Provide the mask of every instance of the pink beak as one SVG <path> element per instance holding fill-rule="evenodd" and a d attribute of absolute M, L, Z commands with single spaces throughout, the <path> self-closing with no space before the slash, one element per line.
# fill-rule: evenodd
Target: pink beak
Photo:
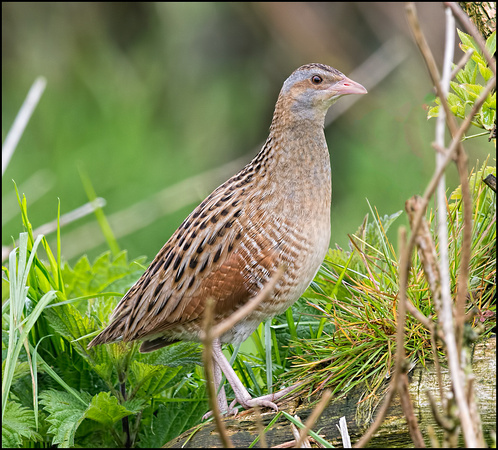
<path fill-rule="evenodd" d="M 357 94 L 366 94 L 367 90 L 360 84 L 346 77 L 336 83 L 333 88 L 337 93 L 338 95 Z"/>

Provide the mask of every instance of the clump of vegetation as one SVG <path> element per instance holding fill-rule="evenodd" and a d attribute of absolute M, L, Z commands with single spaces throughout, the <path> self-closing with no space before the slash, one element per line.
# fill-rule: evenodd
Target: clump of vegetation
<path fill-rule="evenodd" d="M 21 234 L 18 250 L 12 251 L 8 267 L 3 267 L 3 376 L 2 435 L 5 446 L 20 447 L 28 445 L 159 447 L 198 423 L 208 409 L 199 346 L 194 343 L 179 343 L 148 354 L 139 354 L 137 344 L 113 344 L 87 349 L 87 344 L 108 319 L 118 300 L 144 271 L 144 258 L 128 261 L 125 251 L 113 256 L 107 251 L 92 263 L 84 256 L 73 267 L 61 262 L 60 239 L 55 257 L 44 237 L 34 238 L 24 197 L 20 204 L 26 232 Z M 253 395 L 260 395 L 277 380 L 306 379 L 316 388 L 332 387 L 334 391 L 344 394 L 357 384 L 365 385 L 370 395 L 376 394 L 391 370 L 395 344 L 398 257 L 386 233 L 402 212 L 381 218 L 371 209 L 374 220 L 366 218 L 359 230 L 350 236 L 351 248 L 331 250 L 311 286 L 294 309 L 268 323 L 265 339 L 264 324 L 252 335 L 252 349 L 239 352 L 231 348 L 235 368 Z M 484 166 L 470 178 L 474 196 L 474 222 L 470 283 L 471 305 L 475 308 L 474 323 L 483 337 L 490 329 L 495 306 L 492 300 L 496 293 L 495 279 L 496 195 L 481 181 L 493 168 Z M 407 323 L 406 350 L 410 360 L 424 362 L 431 357 L 429 333 L 410 317 Z M 409 299 L 428 318 L 434 313 L 430 292 L 417 257 L 411 272 Z M 461 201 L 458 188 L 451 196 L 448 210 L 452 256 L 458 256 L 461 237 Z M 453 261 L 451 265 L 453 288 L 456 284 L 458 267 Z M 434 215 L 428 214 L 432 224 Z"/>
<path fill-rule="evenodd" d="M 315 310 L 316 331 L 311 337 L 293 342 L 292 347 L 299 346 L 299 352 L 294 352 L 293 365 L 286 377 L 290 383 L 303 378 L 317 389 L 331 387 L 334 395 L 346 395 L 355 385 L 361 385 L 369 396 L 375 397 L 392 369 L 396 343 L 396 299 L 399 291 L 398 280 L 398 267 L 399 257 L 386 234 L 389 228 L 401 215 L 401 211 L 381 218 L 376 211 L 371 210 L 373 219 L 366 218 L 359 230 L 350 237 L 350 249 L 330 249 L 325 261 L 313 283 L 303 296 Z M 496 268 L 496 194 L 481 180 L 495 171 L 494 167 L 485 165 L 470 176 L 470 184 L 473 195 L 473 235 L 468 308 L 473 315 L 472 325 L 481 337 L 487 335 L 495 324 Z M 449 197 L 448 211 L 451 289 L 454 298 L 457 284 L 462 233 L 462 205 L 459 187 Z M 418 253 L 410 271 L 408 298 L 424 316 L 437 320 L 432 296 Z M 405 349 L 409 361 L 424 363 L 433 358 L 430 333 L 419 321 L 407 315 Z M 435 215 L 432 211 L 427 214 L 431 230 L 435 224 Z M 326 323 L 333 332 L 321 331 Z M 433 232 L 433 238 L 437 244 L 437 238 Z"/>
<path fill-rule="evenodd" d="M 56 258 L 42 235 L 34 239 L 27 212 L 26 199 L 20 201 L 23 220 L 27 231 L 21 234 L 18 248 L 11 253 L 8 268 L 4 266 L 2 324 L 3 365 L 2 437 L 4 446 L 15 447 L 57 445 L 64 447 L 120 447 L 124 446 L 159 447 L 182 431 L 198 423 L 207 407 L 201 369 L 199 345 L 192 343 L 182 343 L 147 355 L 138 353 L 136 344 L 112 344 L 86 350 L 91 337 L 106 322 L 117 301 L 144 271 L 143 258 L 129 262 L 125 251 L 113 257 L 107 251 L 91 264 L 85 256 L 72 267 L 61 262 L 60 238 Z M 41 260 L 42 245 L 47 263 Z"/>

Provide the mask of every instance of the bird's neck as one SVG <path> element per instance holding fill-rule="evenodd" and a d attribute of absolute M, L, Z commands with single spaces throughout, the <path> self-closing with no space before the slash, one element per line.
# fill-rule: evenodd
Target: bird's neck
<path fill-rule="evenodd" d="M 291 105 L 287 105 L 280 97 L 275 109 L 268 139 L 261 153 L 268 153 L 266 158 L 270 175 L 278 176 L 282 182 L 294 180 L 309 180 L 313 183 L 324 183 L 330 185 L 330 159 L 324 132 L 324 126 L 325 112 L 319 112 L 308 118 L 298 110 L 294 112 Z"/>
<path fill-rule="evenodd" d="M 293 211 L 307 211 L 312 214 L 320 212 L 328 215 L 330 211 L 331 181 L 330 159 L 323 128 L 324 119 L 314 120 L 309 120 L 285 113 L 281 113 L 278 102 L 270 129 L 270 134 L 262 150 L 252 162 L 252 167 L 262 175 L 261 180 L 266 185 L 265 192 L 277 191 L 282 192 L 286 202 L 285 209 L 292 208 Z M 313 211 L 308 210 L 313 206 L 321 211 Z M 317 201 L 310 202 L 311 197 Z"/>

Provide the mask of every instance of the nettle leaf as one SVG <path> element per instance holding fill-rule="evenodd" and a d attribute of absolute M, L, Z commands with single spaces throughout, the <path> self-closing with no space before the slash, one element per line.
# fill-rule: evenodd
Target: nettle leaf
<path fill-rule="evenodd" d="M 88 340 L 75 341 L 79 338 L 93 332 L 97 327 L 94 320 L 87 316 L 83 316 L 78 309 L 70 304 L 64 304 L 51 308 L 47 308 L 44 313 L 47 317 L 49 323 L 56 333 L 67 339 L 80 355 L 87 359 L 89 353 L 86 349 L 86 344 Z"/>
<path fill-rule="evenodd" d="M 135 414 L 139 413 L 139 412 L 144 410 L 148 405 L 149 407 L 149 399 L 142 398 L 138 397 L 133 398 L 125 401 L 123 404 L 124 407 Z"/>
<path fill-rule="evenodd" d="M 152 365 L 136 361 L 133 361 L 131 365 L 131 381 L 137 390 L 143 396 L 151 397 L 178 383 L 177 375 L 182 369 L 181 365 L 174 368 L 160 365 Z"/>
<path fill-rule="evenodd" d="M 383 239 L 382 231 L 379 229 L 379 225 L 375 218 L 373 221 L 368 223 L 366 227 L 365 234 L 365 241 L 373 247 L 376 248 L 380 248 L 380 243 Z M 403 211 L 401 210 L 397 212 L 390 215 L 386 215 L 380 218 L 380 224 L 383 230 L 383 233 L 387 233 L 388 230 L 397 218 L 401 215 Z"/>
<path fill-rule="evenodd" d="M 152 422 L 150 427 L 143 427 L 143 431 L 139 435 L 137 447 L 142 448 L 160 448 L 165 444 L 186 430 L 198 424 L 207 407 L 207 403 L 204 399 L 198 401 L 179 403 L 177 402 L 158 405 L 157 413 L 152 416 Z"/>
<path fill-rule="evenodd" d="M 88 282 L 87 279 L 91 273 L 91 265 L 86 255 L 82 256 L 72 270 L 68 263 L 63 264 L 62 273 L 65 284 L 65 291 L 68 298 L 86 295 Z"/>
<path fill-rule="evenodd" d="M 103 379 L 106 380 L 111 380 L 112 375 L 113 371 L 113 365 L 110 360 L 111 359 L 107 358 L 107 361 L 103 363 L 95 365 L 92 365 L 93 370 Z"/>
<path fill-rule="evenodd" d="M 110 251 L 98 256 L 92 266 L 85 255 L 76 264 L 73 269 L 67 264 L 64 265 L 63 273 L 66 286 L 66 294 L 68 298 L 82 297 L 82 296 L 102 293 L 103 291 L 124 292 L 129 289 L 134 282 L 140 277 L 144 270 L 142 264 L 145 260 L 144 256 L 128 263 L 126 251 L 122 251 L 112 260 Z"/>
<path fill-rule="evenodd" d="M 42 437 L 35 431 L 36 425 L 35 426 L 34 412 L 28 408 L 24 407 L 18 403 L 10 401 L 7 401 L 2 422 L 2 448 L 19 448 L 22 444 L 23 438 L 27 438 L 31 441 L 42 441 Z"/>
<path fill-rule="evenodd" d="M 157 365 L 164 365 L 170 367 L 185 366 L 191 366 L 195 364 L 200 365 L 202 364 L 202 354 L 200 344 L 193 342 L 181 342 L 179 343 L 170 345 L 153 352 L 140 355 L 140 361 L 148 364 Z"/>
<path fill-rule="evenodd" d="M 30 366 L 28 362 L 26 361 L 21 361 L 18 359 L 15 365 L 12 381 L 13 382 L 14 382 L 20 378 L 24 377 L 26 375 L 30 374 Z M 3 379 L 6 362 L 5 358 L 2 362 L 2 377 Z"/>
<path fill-rule="evenodd" d="M 135 411 L 131 411 L 119 403 L 118 399 L 108 392 L 101 392 L 92 398 L 90 404 L 85 412 L 84 417 L 98 422 L 107 426 L 111 426 L 122 418 L 136 413 Z"/>
<path fill-rule="evenodd" d="M 85 414 L 88 404 L 84 404 L 68 392 L 51 390 L 45 390 L 40 395 L 40 402 L 48 413 L 47 420 L 51 425 L 46 433 L 53 435 L 53 439 L 52 444 L 62 447 L 74 447 L 74 439 L 76 431 L 81 423 L 85 418 Z M 84 401 L 90 401 L 90 395 L 84 392 L 79 392 Z"/>

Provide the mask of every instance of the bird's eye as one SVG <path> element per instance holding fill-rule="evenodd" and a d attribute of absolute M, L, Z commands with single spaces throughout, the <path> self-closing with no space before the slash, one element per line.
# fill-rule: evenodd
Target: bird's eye
<path fill-rule="evenodd" d="M 311 79 L 312 83 L 316 85 L 320 84 L 323 80 L 320 76 L 316 75 L 312 76 Z"/>

